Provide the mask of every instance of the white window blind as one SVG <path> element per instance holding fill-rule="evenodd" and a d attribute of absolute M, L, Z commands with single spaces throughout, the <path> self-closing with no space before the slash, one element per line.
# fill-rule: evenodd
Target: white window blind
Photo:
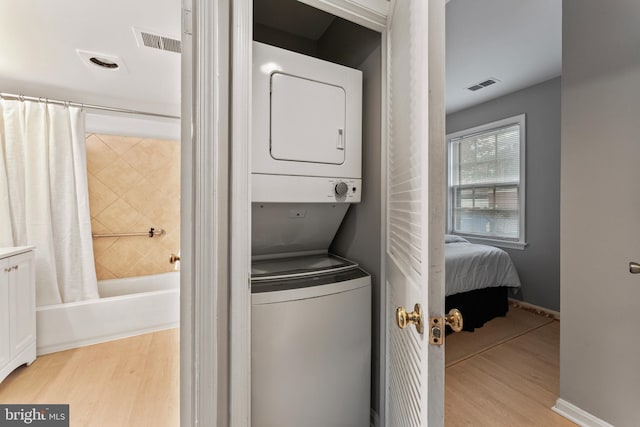
<path fill-rule="evenodd" d="M 457 133 L 449 138 L 449 231 L 453 233 L 490 239 L 524 243 L 524 145 L 524 115 Z"/>

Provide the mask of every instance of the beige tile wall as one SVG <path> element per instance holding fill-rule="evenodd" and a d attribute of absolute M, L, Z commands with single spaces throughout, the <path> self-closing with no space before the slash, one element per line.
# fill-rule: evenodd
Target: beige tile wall
<path fill-rule="evenodd" d="M 88 134 L 86 139 L 88 172 L 89 197 L 93 234 L 147 231 L 150 227 L 166 229 L 167 235 L 152 238 L 142 237 L 94 238 L 93 243 L 96 269 L 98 280 L 145 275 L 174 271 L 169 261 L 170 253 L 178 253 L 180 236 L 180 145 L 178 141 L 106 135 Z"/>

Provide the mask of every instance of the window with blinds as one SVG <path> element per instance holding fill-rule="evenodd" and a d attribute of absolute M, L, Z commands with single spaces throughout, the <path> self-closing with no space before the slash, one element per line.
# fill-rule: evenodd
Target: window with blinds
<path fill-rule="evenodd" d="M 448 136 L 449 156 L 449 216 L 448 221 L 450 233 L 496 241 L 513 242 L 524 246 L 524 162 L 525 116 L 521 115 L 453 134 Z"/>

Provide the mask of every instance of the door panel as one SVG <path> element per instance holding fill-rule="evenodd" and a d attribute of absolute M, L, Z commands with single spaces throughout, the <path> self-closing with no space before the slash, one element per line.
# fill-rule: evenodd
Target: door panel
<path fill-rule="evenodd" d="M 397 306 L 410 308 L 416 303 L 427 304 L 427 275 L 423 231 L 427 220 L 424 209 L 428 197 L 425 174 L 428 169 L 422 164 L 426 146 L 424 138 L 419 138 L 428 130 L 426 121 L 417 120 L 416 113 L 419 102 L 412 88 L 416 80 L 427 76 L 416 75 L 415 62 L 421 54 L 415 50 L 417 44 L 427 49 L 426 40 L 412 40 L 412 31 L 423 13 L 420 1 L 398 1 L 394 6 L 388 34 L 388 106 L 389 122 L 387 204 L 387 288 L 389 305 L 387 313 L 389 335 L 388 352 L 388 425 L 402 427 L 427 425 L 425 417 L 427 405 L 428 380 L 424 366 L 428 361 L 428 341 L 412 327 L 401 330 L 394 324 L 393 314 Z"/>
<path fill-rule="evenodd" d="M 388 412 L 388 426 L 425 426 L 426 402 L 424 398 L 427 391 L 425 362 L 427 362 L 426 347 L 428 340 L 417 332 L 413 326 L 401 330 L 392 321 L 389 325 L 388 370 L 388 394 L 387 398 Z M 388 278 L 387 284 L 389 305 L 387 308 L 388 318 L 393 319 L 392 315 L 399 306 L 412 307 L 415 302 L 425 300 L 418 297 L 416 290 L 402 284 L 405 279 L 395 263 L 387 258 Z"/>
<path fill-rule="evenodd" d="M 443 253 L 444 241 L 444 108 L 443 85 L 444 51 L 444 1 L 401 0 L 393 3 L 388 24 L 387 77 L 388 104 L 387 209 L 386 283 L 387 295 L 387 404 L 386 421 L 390 427 L 443 425 L 443 381 L 444 375 L 443 348 L 429 345 L 428 329 L 421 335 L 412 324 L 401 330 L 395 323 L 395 307 L 403 307 L 410 312 L 416 303 L 421 304 L 423 324 L 428 324 L 429 316 L 442 316 L 444 307 Z"/>
<path fill-rule="evenodd" d="M 35 281 L 33 264 L 31 252 L 14 256 L 11 258 L 11 262 L 15 267 L 10 276 L 10 290 L 11 300 L 13 304 L 11 308 L 12 314 L 13 350 L 16 355 L 33 342 L 33 334 L 35 330 L 35 296 L 33 285 Z"/>
<path fill-rule="evenodd" d="M 9 311 L 10 307 L 9 300 L 9 280 L 10 272 L 8 271 L 10 264 L 8 259 L 0 259 L 0 316 L 3 316 L 0 320 L 0 367 L 2 367 L 10 360 L 11 356 L 10 343 L 11 343 L 10 334 L 10 316 Z"/>

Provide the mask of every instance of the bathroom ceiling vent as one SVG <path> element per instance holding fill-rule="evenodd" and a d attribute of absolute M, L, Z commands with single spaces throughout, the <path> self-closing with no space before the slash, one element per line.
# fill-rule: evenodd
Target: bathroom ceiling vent
<path fill-rule="evenodd" d="M 139 47 L 148 47 L 177 53 L 181 53 L 181 41 L 173 38 L 155 33 L 150 31 L 140 29 L 134 27 L 133 30 Z"/>
<path fill-rule="evenodd" d="M 466 88 L 470 91 L 474 91 L 474 92 L 487 87 L 497 83 L 501 81 L 493 77 L 486 79 L 483 81 Z"/>

